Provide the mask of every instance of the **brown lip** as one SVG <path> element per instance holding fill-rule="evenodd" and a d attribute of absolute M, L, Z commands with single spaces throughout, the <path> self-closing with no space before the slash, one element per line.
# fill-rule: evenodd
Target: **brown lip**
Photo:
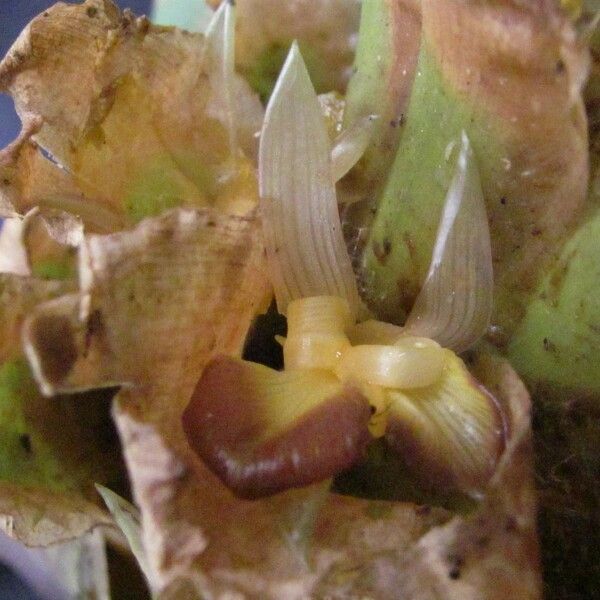
<path fill-rule="evenodd" d="M 302 487 L 328 478 L 351 466 L 363 456 L 371 437 L 368 431 L 370 412 L 368 400 L 353 387 L 345 387 L 287 423 L 284 428 L 274 434 L 269 432 L 268 411 L 277 409 L 265 405 L 266 401 L 253 384 L 251 364 L 225 356 L 217 356 L 206 368 L 182 417 L 183 425 L 189 444 L 215 474 L 239 497 L 250 499 L 273 494 L 289 488 Z"/>

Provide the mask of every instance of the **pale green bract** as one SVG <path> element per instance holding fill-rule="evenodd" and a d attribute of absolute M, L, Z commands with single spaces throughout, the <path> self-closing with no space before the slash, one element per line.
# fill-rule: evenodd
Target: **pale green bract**
<path fill-rule="evenodd" d="M 288 303 L 297 298 L 324 295 L 335 295 L 347 299 L 354 315 L 358 314 L 361 305 L 354 274 L 342 232 L 332 171 L 330 145 L 318 100 L 297 44 L 294 42 L 268 105 L 262 130 L 259 154 L 259 177 L 260 201 L 268 260 L 279 311 L 285 313 Z"/>
<path fill-rule="evenodd" d="M 150 579 L 150 571 L 145 550 L 142 541 L 141 517 L 138 509 L 126 500 L 114 492 L 104 486 L 99 484 L 95 484 L 96 489 L 101 496 L 107 508 L 113 517 L 117 525 L 127 540 L 130 548 L 139 565 L 142 572 L 148 581 Z"/>
<path fill-rule="evenodd" d="M 468 137 L 463 130 L 461 137 L 461 146 L 455 173 L 447 193 L 428 274 L 407 320 L 406 331 L 411 334 L 434 339 L 443 346 L 459 353 L 469 348 L 484 334 L 489 324 L 493 300 L 493 273 L 490 236 L 486 212 L 478 171 Z"/>

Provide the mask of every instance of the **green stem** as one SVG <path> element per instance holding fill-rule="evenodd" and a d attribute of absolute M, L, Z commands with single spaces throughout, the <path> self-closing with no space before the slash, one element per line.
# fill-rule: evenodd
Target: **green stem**
<path fill-rule="evenodd" d="M 408 111 L 407 123 L 386 185 L 380 200 L 363 258 L 363 287 L 369 303 L 380 317 L 394 323 L 403 323 L 417 295 L 430 263 L 432 250 L 445 196 L 455 168 L 455 159 L 462 130 L 467 130 L 480 166 L 486 166 L 485 157 L 502 153 L 500 146 L 482 138 L 482 131 L 472 126 L 474 110 L 466 103 L 447 90 L 427 47 L 424 43 L 420 52 L 416 76 Z M 483 169 L 481 175 L 491 176 L 490 169 Z"/>

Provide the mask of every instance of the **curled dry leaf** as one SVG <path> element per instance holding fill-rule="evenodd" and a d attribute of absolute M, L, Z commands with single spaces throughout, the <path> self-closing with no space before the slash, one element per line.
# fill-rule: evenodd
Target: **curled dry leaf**
<path fill-rule="evenodd" d="M 412 505 L 329 495 L 317 515 L 307 559 L 284 532 L 288 519 L 311 501 L 312 488 L 290 491 L 254 503 L 236 498 L 206 467 L 187 444 L 181 419 L 203 367 L 215 352 L 239 353 L 252 316 L 263 306 L 269 292 L 259 226 L 254 219 L 226 216 L 207 210 L 199 212 L 177 211 L 144 222 L 131 232 L 89 238 L 80 268 L 82 277 L 79 320 L 101 315 L 102 326 L 91 334 L 105 345 L 105 357 L 120 364 L 122 378 L 131 384 L 120 391 L 114 414 L 121 435 L 135 495 L 142 514 L 144 538 L 154 590 L 174 598 L 186 590 L 189 598 L 238 592 L 248 597 L 282 598 L 373 596 L 379 598 L 437 598 L 539 598 L 539 583 L 535 529 L 535 506 L 530 469 L 528 395 L 508 364 L 490 357 L 477 363 L 477 375 L 497 397 L 509 416 L 508 442 L 481 506 L 468 516 L 453 516 L 446 511 Z M 48 312 L 48 304 L 30 319 L 29 330 Z M 43 347 L 37 342 L 36 352 L 43 354 Z M 76 328 L 77 314 L 69 317 Z"/>
<path fill-rule="evenodd" d="M 57 4 L 28 24 L 0 65 L 0 87 L 12 95 L 24 128 L 17 141 L 0 153 L 1 201 L 4 213 L 14 210 L 21 212 L 34 205 L 61 209 L 78 214 L 93 232 L 113 231 L 174 206 L 202 206 L 255 185 L 245 168 L 233 173 L 228 160 L 230 147 L 227 126 L 212 109 L 212 86 L 221 83 L 214 53 L 205 52 L 204 36 L 151 25 L 146 19 L 120 12 L 110 0 L 88 0 L 82 4 Z M 255 132 L 260 129 L 263 108 L 240 77 L 233 76 L 234 97 L 240 108 L 236 123 L 239 146 L 250 156 L 255 152 Z M 42 147 L 52 160 L 39 153 Z"/>
<path fill-rule="evenodd" d="M 195 498 L 185 491 L 164 494 L 166 489 L 187 482 L 192 489 L 199 484 L 190 472 L 197 461 L 187 445 L 180 418 L 206 361 L 215 351 L 239 353 L 253 316 L 267 305 L 270 288 L 265 272 L 259 225 L 256 219 L 228 216 L 209 209 L 202 212 L 176 211 L 145 221 L 132 231 L 105 236 L 90 236 L 82 246 L 80 268 L 81 296 L 67 296 L 38 307 L 25 326 L 26 347 L 46 392 L 96 387 L 104 382 L 126 384 L 119 395 L 114 415 L 123 440 L 136 498 L 142 510 L 149 558 L 159 585 L 165 555 L 176 552 L 184 563 L 187 552 L 199 552 L 200 532 L 183 526 L 176 516 Z M 139 435 L 132 433 L 141 428 L 149 437 L 142 435 L 144 444 L 151 439 L 152 450 L 138 454 Z M 156 505 L 154 492 L 163 498 Z M 221 485 L 210 474 L 213 486 Z M 70 361 L 59 360 L 68 354 Z"/>
<path fill-rule="evenodd" d="M 0 436 L 0 522 L 3 531 L 29 545 L 46 545 L 81 535 L 98 523 L 109 523 L 108 518 L 95 501 L 93 481 L 105 481 L 119 487 L 121 464 L 113 449 L 116 439 L 109 412 L 110 395 L 95 392 L 85 397 L 71 397 L 43 398 L 39 392 L 20 349 L 21 323 L 37 304 L 69 291 L 69 284 L 55 281 L 45 281 L 3 274 L 0 278 Z"/>
<path fill-rule="evenodd" d="M 50 209 L 46 211 L 42 214 L 42 219 L 46 230 L 50 237 L 58 243 L 67 246 L 77 248 L 83 240 L 84 232 L 84 227 L 81 219 L 67 212 L 63 211 Z"/>
<path fill-rule="evenodd" d="M 235 352 L 243 340 L 250 322 L 237 324 L 231 319 L 241 317 L 237 305 L 229 310 L 228 305 L 237 302 L 248 311 L 248 320 L 268 301 L 269 287 L 262 271 L 262 248 L 255 218 L 228 217 L 210 208 L 202 212 L 176 211 L 167 213 L 162 217 L 144 221 L 135 230 L 107 236 L 89 236 L 81 247 L 79 270 L 81 293 L 62 297 L 36 307 L 24 328 L 25 347 L 39 382 L 46 393 L 70 392 L 102 386 L 124 385 L 130 387 L 146 384 L 157 376 L 163 379 L 171 367 L 173 383 L 179 385 L 187 364 L 165 364 L 160 373 L 154 372 L 162 354 L 167 357 L 176 352 L 179 360 L 194 360 L 186 355 L 194 351 L 211 352 L 219 340 L 221 351 Z M 211 294 L 219 295 L 221 303 L 214 299 L 219 315 L 209 329 L 200 333 L 201 326 L 189 320 L 189 332 L 179 321 L 198 318 L 198 312 L 206 310 Z M 237 291 L 235 280 L 246 271 L 256 279 L 256 290 L 252 294 L 245 288 Z M 163 332 L 163 342 L 156 347 L 156 355 L 149 353 L 148 340 L 157 338 L 157 327 Z M 225 340 L 219 338 L 228 327 L 234 329 Z M 178 312 L 192 311 L 183 318 Z M 186 347 L 192 342 L 200 346 Z"/>
<path fill-rule="evenodd" d="M 83 223 L 88 232 L 104 233 L 119 230 L 144 217 L 173 205 L 195 205 L 214 202 L 221 210 L 244 213 L 256 204 L 256 181 L 250 161 L 240 156 L 235 173 L 229 166 L 229 139 L 225 125 L 209 112 L 215 65 L 206 56 L 203 37 L 153 25 L 126 12 L 122 14 L 110 0 L 90 0 L 78 5 L 57 4 L 29 24 L 0 65 L 0 87 L 11 94 L 24 125 L 18 139 L 0 153 L 0 208 L 2 216 L 13 216 L 39 206 L 39 213 L 20 232 L 32 274 L 49 279 L 73 279 L 76 269 L 74 248 L 81 244 Z M 118 486 L 118 477 L 102 455 L 110 438 L 105 436 L 103 422 L 112 392 L 95 392 L 72 399 L 45 399 L 36 391 L 20 351 L 1 367 L 8 369 L 5 383 L 19 389 L 4 391 L 11 410 L 1 412 L 10 422 L 11 443 L 5 446 L 12 458 L 3 462 L 3 480 L 14 482 L 1 497 L 11 531 L 29 543 L 47 543 L 82 531 L 105 516 L 87 500 L 94 480 Z M 73 374 L 65 389 L 88 389 L 97 365 L 93 360 L 103 356 L 97 347 L 102 321 L 92 318 L 72 336 L 66 316 L 79 309 L 79 295 L 54 299 L 32 336 L 49 331 L 44 347 L 47 360 L 34 366 L 49 376 L 43 391 L 54 392 L 65 371 L 83 350 L 87 358 Z M 26 302 L 28 287 L 38 285 L 32 280 L 5 294 L 2 316 L 7 326 L 0 339 L 4 350 L 20 349 L 20 329 L 25 313 L 33 313 L 38 303 L 72 290 L 68 284 L 42 298 L 37 296 L 15 317 L 11 303 Z M 240 106 L 236 140 L 249 156 L 255 149 L 254 133 L 261 127 L 262 107 L 245 82 L 234 76 L 235 100 Z M 96 374 L 97 383 L 106 386 L 107 370 L 113 367 L 114 383 L 122 383 L 123 367 L 105 359 L 103 376 Z M 38 516 L 46 503 L 51 527 Z M 15 411 L 29 411 L 24 421 L 15 419 Z M 43 446 L 38 462 L 29 456 L 31 446 L 35 458 Z M 107 456 L 117 456 L 112 445 Z"/>

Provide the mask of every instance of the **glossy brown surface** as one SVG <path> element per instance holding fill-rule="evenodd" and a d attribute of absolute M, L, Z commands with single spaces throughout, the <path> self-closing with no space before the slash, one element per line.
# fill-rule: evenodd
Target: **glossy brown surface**
<path fill-rule="evenodd" d="M 267 495 L 293 487 L 299 487 L 328 478 L 347 468 L 362 457 L 370 438 L 367 427 L 371 412 L 367 401 L 356 389 L 339 386 L 340 391 L 291 413 L 289 420 L 274 416 L 280 407 L 268 404 L 273 399 L 263 393 L 255 378 L 255 365 L 221 355 L 208 365 L 196 387 L 190 404 L 183 415 L 183 424 L 190 445 L 229 488 L 241 497 L 252 498 Z M 272 371 L 274 379 L 284 378 L 286 374 Z"/>

